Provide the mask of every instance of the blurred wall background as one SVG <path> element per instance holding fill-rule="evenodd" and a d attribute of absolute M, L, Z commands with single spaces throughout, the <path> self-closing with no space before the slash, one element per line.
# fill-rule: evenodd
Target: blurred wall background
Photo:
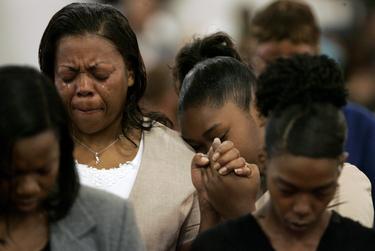
<path fill-rule="evenodd" d="M 141 44 L 144 39 L 145 47 L 148 51 L 142 52 L 146 58 L 150 57 L 151 62 L 153 56 L 147 54 L 158 54 L 169 53 L 168 50 L 177 49 L 194 35 L 201 35 L 220 30 L 227 32 L 236 40 L 241 34 L 241 10 L 247 9 L 251 12 L 272 1 L 270 0 L 111 0 L 107 1 L 98 1 L 113 4 L 124 12 L 136 28 Z M 37 49 L 43 31 L 52 15 L 65 5 L 75 1 L 67 0 L 1 0 L 0 5 L 0 29 L 1 33 L 0 44 L 0 64 L 19 63 L 37 65 Z M 322 26 L 330 28 L 339 28 L 348 26 L 353 20 L 353 7 L 350 0 L 310 0 Z M 159 52 L 155 52 L 148 48 L 154 46 L 153 43 L 166 43 L 168 48 L 164 48 Z"/>
<path fill-rule="evenodd" d="M 253 13 L 273 1 L 271 0 L 96 0 L 98 2 L 103 2 L 114 5 L 128 17 L 137 34 L 142 54 L 148 71 L 161 66 L 167 67 L 173 64 L 173 59 L 178 49 L 186 42 L 191 40 L 193 36 L 199 36 L 221 30 L 231 35 L 235 42 L 239 41 L 246 31 L 247 25 Z M 321 46 L 322 52 L 329 55 L 339 61 L 345 71 L 352 100 L 362 104 L 375 111 L 375 21 L 374 0 L 306 0 L 314 10 L 323 32 Z M 26 64 L 38 66 L 37 53 L 39 42 L 43 32 L 49 20 L 55 12 L 65 5 L 74 1 L 66 0 L 0 0 L 0 65 L 9 64 Z M 85 0 L 91 2 L 95 0 Z"/>

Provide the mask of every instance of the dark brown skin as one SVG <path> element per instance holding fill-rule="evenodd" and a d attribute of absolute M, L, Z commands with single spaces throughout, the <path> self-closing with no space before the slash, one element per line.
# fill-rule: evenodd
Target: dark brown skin
<path fill-rule="evenodd" d="M 328 224 L 330 217 L 330 213 L 326 209 L 328 204 L 334 196 L 337 186 L 338 179 L 345 159 L 345 154 L 336 158 L 312 158 L 299 156 L 295 156 L 290 154 L 283 154 L 276 157 L 271 157 L 268 162 L 267 169 L 267 185 L 270 195 L 270 200 L 267 205 L 258 212 L 256 216 L 258 221 L 269 238 L 274 248 L 278 250 L 316 250 L 320 240 Z"/>
<path fill-rule="evenodd" d="M 55 185 L 59 167 L 59 147 L 57 138 L 53 131 L 46 131 L 34 136 L 17 141 L 14 148 L 13 159 L 15 175 L 13 182 L 5 180 L 0 181 L 1 198 L 3 199 L 10 195 L 10 206 L 11 214 L 2 215 L 0 218 L 0 238 L 3 244 L 0 249 L 5 251 L 16 250 L 41 250 L 46 244 L 48 240 L 48 223 L 46 214 L 41 205 Z"/>
<path fill-rule="evenodd" d="M 121 135 L 121 127 L 122 113 L 128 89 L 134 84 L 133 72 L 127 67 L 120 53 L 110 41 L 93 34 L 69 36 L 64 37 L 59 41 L 56 52 L 55 79 L 55 84 L 73 122 L 73 133 L 76 138 L 94 151 L 100 151 L 108 146 Z M 137 151 L 137 147 L 123 136 L 107 150 L 100 154 L 101 163 L 95 164 L 95 155 L 80 144 L 76 144 L 74 155 L 78 162 L 98 168 L 114 167 L 133 159 Z M 128 136 L 138 145 L 141 135 L 140 131 L 134 130 Z"/>

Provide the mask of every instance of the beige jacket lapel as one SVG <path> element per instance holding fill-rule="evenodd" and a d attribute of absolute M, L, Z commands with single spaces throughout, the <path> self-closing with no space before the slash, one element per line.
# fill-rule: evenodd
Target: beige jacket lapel
<path fill-rule="evenodd" d="M 150 131 L 144 133 L 144 149 L 140 167 L 132 190 L 130 195 L 130 199 L 134 206 L 136 218 L 141 234 L 147 246 L 148 251 L 165 250 L 165 245 L 171 245 L 167 250 L 172 250 L 177 242 L 180 228 L 184 222 L 192 207 L 193 203 L 193 194 L 195 190 L 191 182 L 190 164 L 193 154 L 177 134 L 161 125 L 157 125 Z"/>

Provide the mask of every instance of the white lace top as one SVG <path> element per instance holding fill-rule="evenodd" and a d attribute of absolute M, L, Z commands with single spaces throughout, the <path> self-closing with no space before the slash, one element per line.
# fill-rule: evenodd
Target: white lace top
<path fill-rule="evenodd" d="M 123 164 L 119 164 L 121 166 L 108 169 L 97 169 L 93 167 L 83 164 L 81 164 L 76 161 L 76 165 L 80 179 L 80 183 L 84 185 L 90 186 L 96 188 L 105 190 L 123 198 L 127 199 L 129 196 L 135 181 L 141 162 L 143 151 L 143 134 L 142 136 L 137 153 L 134 159 Z"/>

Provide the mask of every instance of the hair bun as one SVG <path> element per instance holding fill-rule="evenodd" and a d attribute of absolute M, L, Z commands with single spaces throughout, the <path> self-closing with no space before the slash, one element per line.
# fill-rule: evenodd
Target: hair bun
<path fill-rule="evenodd" d="M 239 54 L 235 51 L 235 47 L 233 42 L 229 36 L 226 33 L 222 32 L 218 32 L 206 37 L 205 37 L 201 39 L 201 44 L 200 48 L 201 54 L 204 58 L 210 58 L 218 56 L 228 56 L 236 58 L 236 59 L 241 61 Z"/>
<path fill-rule="evenodd" d="M 278 59 L 273 63 L 269 65 L 265 71 L 259 76 L 256 93 L 257 105 L 261 113 L 265 116 L 276 109 L 280 110 L 292 105 L 309 105 L 315 103 L 328 103 L 333 105 L 338 108 L 343 107 L 346 103 L 346 99 L 347 93 L 344 86 L 344 81 L 342 73 L 337 63 L 333 60 L 325 56 L 297 55 L 287 59 L 283 58 Z"/>

